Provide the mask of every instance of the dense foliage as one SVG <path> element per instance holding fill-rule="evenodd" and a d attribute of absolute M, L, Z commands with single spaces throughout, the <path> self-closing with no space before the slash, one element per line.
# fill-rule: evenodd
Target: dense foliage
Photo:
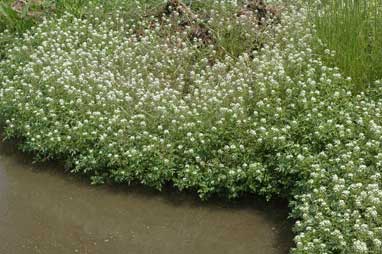
<path fill-rule="evenodd" d="M 89 175 L 96 184 L 108 181 L 125 183 L 138 182 L 160 189 L 165 183 L 171 183 L 180 189 L 195 189 L 203 199 L 214 193 L 235 197 L 243 193 L 255 193 L 269 198 L 280 195 L 288 195 L 292 209 L 292 215 L 296 220 L 296 246 L 292 253 L 381 253 L 382 225 L 381 146 L 382 119 L 381 82 L 377 81 L 366 91 L 354 95 L 352 79 L 341 76 L 339 69 L 326 66 L 316 53 L 316 38 L 303 7 L 296 5 L 285 6 L 277 20 L 271 19 L 260 23 L 255 13 L 242 12 L 242 7 L 232 2 L 223 2 L 212 5 L 200 18 L 184 25 L 182 14 L 175 11 L 160 17 L 154 15 L 135 22 L 124 19 L 122 12 L 116 11 L 104 21 L 93 15 L 80 19 L 68 13 L 58 19 L 46 20 L 25 34 L 18 44 L 9 49 L 0 65 L 0 120 L 4 123 L 6 136 L 23 138 L 23 149 L 34 152 L 41 158 L 65 158 L 71 165 L 72 172 Z M 329 58 L 334 54 L 329 50 L 324 50 Z"/>

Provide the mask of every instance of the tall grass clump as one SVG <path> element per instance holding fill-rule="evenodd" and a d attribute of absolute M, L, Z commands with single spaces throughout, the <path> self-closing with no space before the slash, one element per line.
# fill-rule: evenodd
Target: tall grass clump
<path fill-rule="evenodd" d="M 88 176 L 95 183 L 113 182 L 124 183 L 138 182 L 159 189 L 165 184 L 171 184 L 181 190 L 194 190 L 202 199 L 217 194 L 233 198 L 249 192 L 269 199 L 276 196 L 289 197 L 292 217 L 296 220 L 294 254 L 322 254 L 335 253 L 380 254 L 382 250 L 382 81 L 376 81 L 365 90 L 354 94 L 352 80 L 344 75 L 339 68 L 327 64 L 326 59 L 332 56 L 331 50 L 323 50 L 323 55 L 316 54 L 320 47 L 306 7 L 299 1 L 282 5 L 284 10 L 275 18 L 259 16 L 236 1 L 197 1 L 191 14 L 178 6 L 167 6 L 159 12 L 132 19 L 126 16 L 128 12 L 116 10 L 100 18 L 105 9 L 97 5 L 93 12 L 81 17 L 68 13 L 55 19 L 46 19 L 23 35 L 21 39 L 5 52 L 5 58 L 0 63 L 0 121 L 4 126 L 5 137 L 22 139 L 22 149 L 35 153 L 39 159 L 59 158 L 66 160 L 71 172 Z"/>
<path fill-rule="evenodd" d="M 357 90 L 362 90 L 376 80 L 382 78 L 382 1 L 378 0 L 321 0 L 312 4 L 311 14 L 316 24 L 317 34 L 327 48 L 335 51 L 335 57 L 330 57 L 327 61 L 333 65 L 340 67 L 344 74 L 351 77 L 357 85 Z"/>
<path fill-rule="evenodd" d="M 30 28 L 30 27 L 34 25 L 34 21 L 33 18 L 27 17 L 27 8 L 25 8 L 24 13 L 22 9 L 20 13 L 18 13 L 11 7 L 12 5 L 12 1 L 10 0 L 6 0 L 1 2 L 0 3 L 0 32 L 2 32 L 6 30 L 9 30 L 16 33 L 17 32 L 23 32 Z"/>

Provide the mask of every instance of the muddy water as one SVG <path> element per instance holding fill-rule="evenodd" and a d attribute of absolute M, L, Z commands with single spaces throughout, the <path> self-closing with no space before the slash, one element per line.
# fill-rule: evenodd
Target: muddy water
<path fill-rule="evenodd" d="M 285 204 L 267 204 L 249 197 L 238 202 L 217 201 L 201 202 L 195 196 L 174 191 L 156 192 L 140 188 L 92 187 L 77 178 L 65 175 L 53 164 L 33 165 L 28 157 L 17 152 L 14 145 L 0 143 L 0 254 L 33 254 L 37 253 L 50 254 L 82 253 L 107 254 L 169 254 L 173 253 L 192 254 L 197 253 L 226 254 L 286 254 L 291 246 L 292 239 L 291 225 L 286 219 L 288 211 Z"/>

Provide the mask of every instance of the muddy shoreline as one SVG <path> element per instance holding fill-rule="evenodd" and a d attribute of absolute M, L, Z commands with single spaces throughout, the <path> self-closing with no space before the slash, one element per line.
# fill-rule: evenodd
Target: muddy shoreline
<path fill-rule="evenodd" d="M 86 180 L 65 174 L 62 169 L 62 165 L 57 165 L 53 162 L 33 164 L 31 156 L 18 152 L 14 143 L 0 142 L 0 243 L 0 253 L 30 254 L 37 253 L 120 253 L 193 253 L 243 253 L 286 254 L 292 245 L 291 222 L 287 220 L 288 210 L 286 202 L 277 200 L 270 203 L 249 196 L 233 202 L 216 198 L 205 202 L 200 201 L 196 195 L 176 191 L 170 187 L 160 192 L 140 186 L 127 187 L 123 186 L 90 186 Z"/>

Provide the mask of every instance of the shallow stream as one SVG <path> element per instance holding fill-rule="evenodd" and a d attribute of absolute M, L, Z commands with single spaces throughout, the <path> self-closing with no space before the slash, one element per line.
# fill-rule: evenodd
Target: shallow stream
<path fill-rule="evenodd" d="M 286 254 L 292 243 L 291 223 L 286 220 L 288 212 L 287 205 L 280 201 L 269 204 L 250 197 L 237 201 L 228 201 L 214 200 L 203 202 L 193 195 L 170 190 L 159 192 L 139 187 L 124 187 L 92 186 L 77 177 L 65 175 L 59 167 L 52 163 L 33 165 L 30 157 L 17 151 L 14 144 L 0 143 L 0 254 L 64 254 L 69 253 L 120 254 L 192 254 L 196 253 L 221 254 Z"/>

